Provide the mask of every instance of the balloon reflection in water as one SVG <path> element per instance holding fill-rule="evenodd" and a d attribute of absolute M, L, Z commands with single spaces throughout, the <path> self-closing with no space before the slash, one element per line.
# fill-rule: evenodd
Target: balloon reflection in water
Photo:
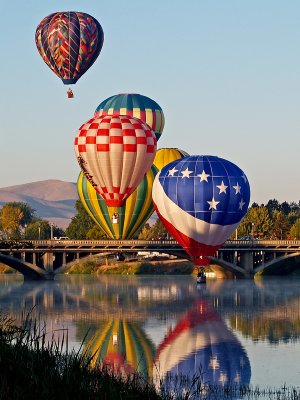
<path fill-rule="evenodd" d="M 212 385 L 217 385 L 221 386 L 228 385 L 247 385 L 250 383 L 251 371 L 249 360 L 247 354 L 238 340 L 235 336 L 227 327 L 224 321 L 210 306 L 207 301 L 200 300 L 195 303 L 193 307 L 179 322 L 158 347 L 155 359 L 155 366 L 153 372 L 154 378 L 161 378 L 164 386 L 169 389 L 175 389 L 176 381 L 171 377 L 184 377 L 192 379 L 197 375 L 203 374 L 203 382 Z"/>
<path fill-rule="evenodd" d="M 97 330 L 95 334 L 88 344 L 85 350 L 90 356 L 93 356 L 92 365 L 100 365 L 109 366 L 113 372 L 127 375 L 133 373 L 138 372 L 147 378 L 152 376 L 154 352 L 155 354 L 154 345 L 141 328 L 138 323 L 130 321 L 116 319 L 109 321 Z"/>

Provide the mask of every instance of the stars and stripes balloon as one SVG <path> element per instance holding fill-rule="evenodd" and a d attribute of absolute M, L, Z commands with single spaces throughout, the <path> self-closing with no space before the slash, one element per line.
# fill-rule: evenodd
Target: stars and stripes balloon
<path fill-rule="evenodd" d="M 69 12 L 56 12 L 44 18 L 37 27 L 35 37 L 36 45 L 39 52 L 44 61 L 53 72 L 61 79 L 64 84 L 75 84 L 78 79 L 88 70 L 97 58 L 101 51 L 104 39 L 104 34 L 100 23 L 93 17 L 88 14 L 81 12 Z"/>
<path fill-rule="evenodd" d="M 80 127 L 75 138 L 75 153 L 79 164 L 84 175 L 102 197 L 108 206 L 117 207 L 123 206 L 126 200 L 141 182 L 153 163 L 156 151 L 156 138 L 154 133 L 147 124 L 136 118 L 124 116 L 108 116 L 108 115 L 90 119 Z"/>
<path fill-rule="evenodd" d="M 158 215 L 167 229 L 194 261 L 196 265 L 204 266 L 209 264 L 208 256 L 212 256 L 216 251 L 228 238 L 239 225 L 247 210 L 250 198 L 250 188 L 247 178 L 241 169 L 230 161 L 214 156 L 207 156 L 189 156 L 175 161 L 165 166 L 157 175 L 154 182 L 152 194 L 154 205 Z"/>
<path fill-rule="evenodd" d="M 131 238 L 141 229 L 144 224 L 150 217 L 154 211 L 152 199 L 152 187 L 154 179 L 158 171 L 154 164 L 144 177 L 142 181 L 131 195 L 127 199 L 122 207 L 108 207 L 102 197 L 96 191 L 90 183 L 81 172 L 78 178 L 77 185 L 77 189 L 81 202 L 88 213 L 107 236 L 113 239 L 122 240 Z M 118 217 L 114 217 L 116 212 Z"/>
<path fill-rule="evenodd" d="M 187 388 L 181 387 L 176 387 L 176 379 L 179 376 L 190 380 L 187 385 L 198 375 L 203 373 L 203 380 L 213 386 L 237 385 L 241 387 L 245 385 L 249 385 L 251 377 L 251 366 L 246 352 L 237 338 L 227 326 L 225 322 L 205 300 L 199 300 L 193 306 L 183 317 L 158 347 L 157 352 L 155 357 L 153 373 L 154 381 L 158 381 L 164 388 L 170 391 L 176 389 L 177 394 Z"/>
<path fill-rule="evenodd" d="M 119 94 L 112 96 L 101 102 L 95 111 L 94 117 L 105 115 L 124 115 L 136 117 L 147 123 L 155 133 L 157 140 L 160 138 L 164 127 L 164 115 L 160 106 L 153 100 L 141 94 L 123 93 L 125 94 Z"/>
<path fill-rule="evenodd" d="M 160 170 L 166 165 L 170 163 L 171 162 L 189 155 L 189 154 L 184 151 L 177 148 L 161 148 L 157 150 L 156 155 L 154 161 L 154 165 Z"/>

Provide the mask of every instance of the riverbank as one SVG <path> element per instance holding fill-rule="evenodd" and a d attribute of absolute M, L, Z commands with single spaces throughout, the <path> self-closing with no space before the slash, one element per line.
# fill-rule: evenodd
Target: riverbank
<path fill-rule="evenodd" d="M 92 260 L 92 259 L 75 264 L 66 270 L 65 273 L 70 274 L 93 274 L 138 275 L 189 275 L 195 272 L 196 274 L 195 268 L 192 262 L 185 260 L 174 260 L 152 261 L 133 261 L 129 262 L 121 261 L 117 262 L 113 261 L 99 260 Z"/>

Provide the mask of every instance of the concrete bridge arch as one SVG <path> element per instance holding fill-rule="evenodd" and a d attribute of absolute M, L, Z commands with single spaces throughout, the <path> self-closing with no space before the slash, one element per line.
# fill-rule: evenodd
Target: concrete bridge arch
<path fill-rule="evenodd" d="M 300 270 L 300 252 L 297 252 L 293 253 L 289 253 L 277 258 L 275 258 L 266 263 L 261 265 L 255 269 L 255 273 L 257 273 L 261 274 L 261 273 L 274 270 L 274 267 L 279 266 L 283 264 L 287 266 L 287 272 L 292 272 L 289 270 L 294 269 L 296 269 L 298 264 Z M 291 263 L 287 263 L 285 262 L 289 260 L 293 260 L 295 262 Z M 281 267 L 281 273 L 285 274 L 284 273 L 284 271 Z"/>
<path fill-rule="evenodd" d="M 226 277 L 230 278 L 234 277 L 239 278 L 248 278 L 249 276 L 249 272 L 244 269 L 240 267 L 233 263 L 215 257 L 211 257 L 211 263 L 210 268 L 216 273 L 217 277 Z"/>
<path fill-rule="evenodd" d="M 32 280 L 43 280 L 47 279 L 47 272 L 41 268 L 30 263 L 24 261 L 18 258 L 17 258 L 10 255 L 1 254 L 0 252 L 0 262 L 14 269 L 23 275 L 25 280 L 27 279 Z"/>

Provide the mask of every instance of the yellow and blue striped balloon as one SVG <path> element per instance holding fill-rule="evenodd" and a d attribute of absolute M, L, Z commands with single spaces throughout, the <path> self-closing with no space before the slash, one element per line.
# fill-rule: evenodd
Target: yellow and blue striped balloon
<path fill-rule="evenodd" d="M 153 165 L 137 188 L 128 198 L 123 206 L 119 207 L 109 207 L 81 172 L 78 178 L 77 187 L 79 197 L 84 207 L 88 213 L 105 234 L 110 238 L 118 240 L 130 239 L 142 228 L 144 224 L 150 217 L 154 211 L 152 200 L 152 186 L 156 175 L 159 170 Z M 117 218 L 113 217 L 117 214 Z"/>
<path fill-rule="evenodd" d="M 153 343 L 147 336 L 139 324 L 135 322 L 118 319 L 113 319 L 100 326 L 91 340 L 87 344 L 85 350 L 85 354 L 92 356 L 92 366 L 99 365 L 110 366 L 116 373 L 124 371 L 128 374 L 138 372 L 147 378 L 152 377 L 153 369 L 153 361 L 155 349 Z"/>

